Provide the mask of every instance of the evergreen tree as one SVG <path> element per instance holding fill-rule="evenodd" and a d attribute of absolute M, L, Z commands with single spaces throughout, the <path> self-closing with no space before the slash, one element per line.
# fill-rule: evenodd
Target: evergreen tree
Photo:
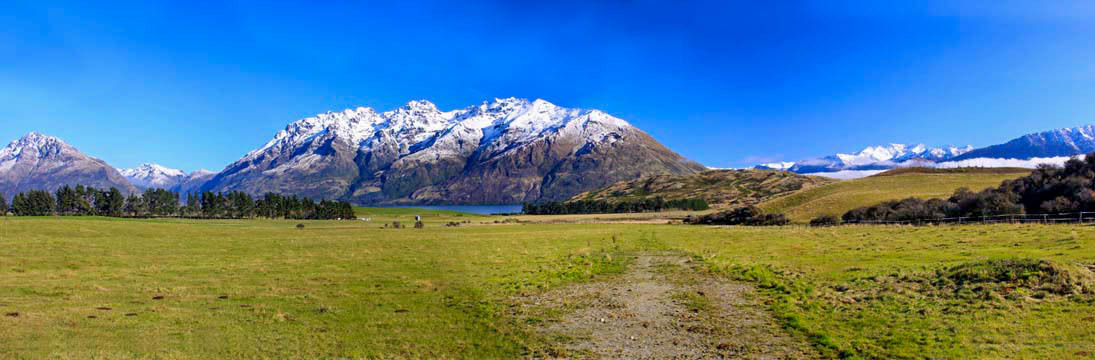
<path fill-rule="evenodd" d="M 106 201 L 107 205 L 105 207 L 106 211 L 105 215 L 110 216 L 118 217 L 123 215 L 123 213 L 126 201 L 124 196 L 119 189 L 112 187 L 108 193 L 107 192 Z"/>
<path fill-rule="evenodd" d="M 7 215 L 8 211 L 8 205 L 5 198 L 2 193 L 1 195 L 0 193 L 0 215 L 5 216 Z"/>
<path fill-rule="evenodd" d="M 27 207 L 25 197 L 23 193 L 17 193 L 12 200 L 11 207 L 11 211 L 16 215 L 23 215 L 24 209 Z"/>
<path fill-rule="evenodd" d="M 125 201 L 124 210 L 127 213 L 132 217 L 135 217 L 143 215 L 145 207 L 141 197 L 140 197 L 135 194 L 131 194 Z"/>

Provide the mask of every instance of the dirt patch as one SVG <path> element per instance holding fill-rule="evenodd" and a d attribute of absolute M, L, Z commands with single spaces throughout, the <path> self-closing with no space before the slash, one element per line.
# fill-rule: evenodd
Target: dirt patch
<path fill-rule="evenodd" d="M 535 332 L 558 342 L 534 357 L 628 359 L 680 359 L 725 358 L 773 359 L 817 358 L 818 354 L 805 342 L 786 333 L 764 309 L 762 305 L 753 303 L 748 296 L 753 290 L 748 284 L 725 281 L 703 273 L 689 258 L 674 253 L 646 253 L 634 255 L 633 263 L 624 274 L 601 281 L 576 285 L 541 294 L 519 298 L 516 313 L 535 326 Z"/>

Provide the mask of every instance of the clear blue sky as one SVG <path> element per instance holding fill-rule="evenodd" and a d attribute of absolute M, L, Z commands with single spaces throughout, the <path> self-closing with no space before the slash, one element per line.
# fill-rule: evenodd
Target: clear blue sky
<path fill-rule="evenodd" d="M 366 105 L 385 111 L 413 99 L 428 99 L 447 110 L 498 97 L 542 98 L 564 106 L 601 109 L 632 122 L 683 155 L 713 167 L 749 166 L 759 161 L 792 160 L 891 142 L 990 145 L 1030 132 L 1095 122 L 1095 2 L 916 1 L 917 5 L 895 5 L 897 1 L 808 1 L 802 2 L 710 1 L 541 2 L 414 2 L 363 3 L 331 1 L 283 3 L 273 2 L 79 2 L 14 0 L 0 12 L 0 138 L 4 143 L 33 130 L 61 137 L 85 152 L 123 168 L 150 161 L 187 170 L 206 168 L 217 170 L 264 143 L 290 121 L 326 111 Z"/>

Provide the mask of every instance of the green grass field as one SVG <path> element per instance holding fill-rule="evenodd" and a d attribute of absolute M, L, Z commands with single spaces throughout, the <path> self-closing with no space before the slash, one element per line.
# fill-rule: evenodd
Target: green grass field
<path fill-rule="evenodd" d="M 883 201 L 915 197 L 927 199 L 949 197 L 956 190 L 963 187 L 976 191 L 1000 185 L 1002 181 L 1029 175 L 1030 170 L 1016 169 L 947 169 L 929 171 L 922 169 L 904 169 L 893 171 L 891 175 L 880 175 L 830 184 L 801 191 L 763 203 L 759 206 L 766 211 L 782 213 L 794 222 L 805 223 L 818 216 L 825 215 L 842 216 L 845 212 L 860 207 L 873 205 Z"/>
<path fill-rule="evenodd" d="M 1090 294 L 1061 295 L 1039 289 L 1036 281 L 972 289 L 945 287 L 946 269 L 991 259 L 1018 257 L 1050 261 L 1083 276 L 1083 266 L 1095 265 L 1095 232 L 1088 226 L 1031 226 L 775 228 L 706 227 L 675 225 L 610 225 L 492 224 L 496 218 L 450 213 L 425 213 L 426 229 L 381 229 L 378 222 L 414 218 L 407 211 L 360 209 L 374 221 L 266 221 L 133 220 L 96 218 L 0 218 L 0 358 L 510 358 L 541 352 L 552 344 L 504 314 L 510 298 L 621 271 L 627 264 L 619 254 L 647 250 L 680 250 L 699 258 L 717 275 L 754 282 L 760 289 L 758 301 L 765 302 L 792 332 L 809 339 L 828 356 L 935 358 L 1067 358 L 1095 354 L 1095 298 Z M 450 228 L 440 224 L 471 219 L 474 225 Z"/>

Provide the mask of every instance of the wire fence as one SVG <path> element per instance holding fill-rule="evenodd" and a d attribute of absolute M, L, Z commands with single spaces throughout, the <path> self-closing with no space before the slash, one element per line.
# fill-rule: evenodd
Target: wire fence
<path fill-rule="evenodd" d="M 897 221 L 848 221 L 843 223 L 849 225 L 964 225 L 987 224 L 1076 224 L 1095 223 L 1095 212 L 1076 212 L 1072 213 L 1040 214 L 1018 214 L 939 218 L 927 218 Z"/>

